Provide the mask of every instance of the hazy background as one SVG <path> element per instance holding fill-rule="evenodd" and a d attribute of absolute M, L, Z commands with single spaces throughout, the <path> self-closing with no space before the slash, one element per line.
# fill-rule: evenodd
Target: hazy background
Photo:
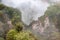
<path fill-rule="evenodd" d="M 15 7 L 13 8 L 18 8 L 22 13 L 22 19 L 25 24 L 29 25 L 31 21 L 32 22 L 33 20 L 37 20 L 38 18 L 39 17 L 43 15 L 44 15 L 44 13 L 49 5 L 56 2 L 59 2 L 59 0 L 2 0 L 2 3 L 8 6 Z"/>

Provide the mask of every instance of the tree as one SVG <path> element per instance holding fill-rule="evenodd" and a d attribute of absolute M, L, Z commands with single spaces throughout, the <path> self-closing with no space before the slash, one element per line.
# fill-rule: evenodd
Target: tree
<path fill-rule="evenodd" d="M 4 39 L 6 39 L 6 34 L 7 34 L 9 30 L 13 28 L 17 22 L 21 22 L 22 24 L 21 19 L 21 12 L 17 9 L 10 7 L 7 6 L 3 4 L 0 4 L 0 22 L 4 24 L 1 26 L 0 27 L 1 27 L 0 30 L 1 28 L 0 33 L 1 33 L 3 34 L 1 35 L 0 36 L 3 36 Z M 1 25 L 1 24 L 0 23 L 0 25 Z M 2 32 L 3 32 L 4 33 L 2 33 Z M 14 32 L 13 31 L 13 33 L 14 33 Z"/>
<path fill-rule="evenodd" d="M 19 32 L 23 30 L 24 26 L 22 22 L 17 22 L 15 25 L 15 30 L 16 28 L 17 32 Z"/>
<path fill-rule="evenodd" d="M 21 32 L 16 35 L 15 36 L 16 40 L 38 40 L 34 37 L 35 36 L 31 34 L 33 33 L 30 33 L 26 31 L 27 32 Z"/>
<path fill-rule="evenodd" d="M 20 22 L 20 24 L 16 24 L 16 25 L 15 29 L 10 30 L 7 34 L 7 35 L 6 39 L 9 40 L 37 40 L 35 36 L 30 32 L 26 31 L 23 30 L 23 26 Z"/>
<path fill-rule="evenodd" d="M 56 5 L 52 5 L 49 7 L 48 8 L 45 13 L 45 16 L 48 16 L 51 22 L 55 24 L 53 25 L 57 26 L 55 27 L 59 29 L 60 32 L 60 17 L 59 19 L 60 15 L 60 5 L 58 4 L 54 4 Z"/>
<path fill-rule="evenodd" d="M 16 30 L 10 30 L 7 35 L 6 40 L 37 40 L 35 36 L 31 33 L 27 31 L 22 31 L 18 33 Z"/>
<path fill-rule="evenodd" d="M 5 7 L 5 5 L 1 4 L 0 5 L 0 10 L 4 9 Z"/>
<path fill-rule="evenodd" d="M 11 30 L 7 33 L 6 40 L 15 40 L 14 37 L 15 34 L 16 36 L 17 32 L 16 30 Z"/>

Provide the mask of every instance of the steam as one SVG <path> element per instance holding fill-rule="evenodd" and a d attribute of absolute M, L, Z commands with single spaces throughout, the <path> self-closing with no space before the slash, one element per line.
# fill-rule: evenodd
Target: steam
<path fill-rule="evenodd" d="M 42 1 L 50 3 L 55 3 L 59 1 L 60 1 L 60 0 L 42 0 Z"/>
<path fill-rule="evenodd" d="M 29 25 L 29 23 L 33 21 L 34 20 L 38 20 L 38 17 L 42 16 L 42 14 L 43 16 L 46 9 L 47 9 L 48 5 L 47 3 L 43 3 L 42 1 L 35 0 L 37 1 L 31 0 L 25 3 L 20 3 L 22 4 L 17 7 L 21 10 L 22 10 L 22 19 L 24 22 L 25 23 Z"/>
<path fill-rule="evenodd" d="M 37 20 L 38 18 L 39 17 L 43 15 L 44 15 L 44 13 L 49 5 L 48 0 L 45 1 L 47 2 L 40 0 L 2 0 L 2 3 L 8 6 L 15 7 L 13 8 L 18 8 L 22 13 L 22 19 L 25 24 L 29 25 L 31 21 L 32 22 L 33 20 Z"/>

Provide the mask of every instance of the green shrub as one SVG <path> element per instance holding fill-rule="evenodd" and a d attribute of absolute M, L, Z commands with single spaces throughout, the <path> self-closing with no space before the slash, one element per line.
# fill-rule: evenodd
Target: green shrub
<path fill-rule="evenodd" d="M 5 5 L 1 4 L 0 5 L 0 10 L 4 9 L 5 7 Z"/>
<path fill-rule="evenodd" d="M 22 32 L 18 33 L 16 36 L 15 34 L 15 39 L 18 40 L 37 40 L 31 33 L 27 32 Z"/>
<path fill-rule="evenodd" d="M 24 26 L 22 22 L 19 22 L 15 23 L 15 28 L 18 32 L 23 30 L 23 28 Z"/>
<path fill-rule="evenodd" d="M 10 30 L 7 34 L 7 35 L 6 39 L 9 40 L 15 40 L 14 37 L 15 34 L 16 36 L 17 32 L 16 30 Z"/>
<path fill-rule="evenodd" d="M 7 35 L 6 39 L 9 40 L 37 40 L 35 36 L 31 33 L 27 31 L 22 31 L 18 32 L 15 30 L 10 30 Z"/>

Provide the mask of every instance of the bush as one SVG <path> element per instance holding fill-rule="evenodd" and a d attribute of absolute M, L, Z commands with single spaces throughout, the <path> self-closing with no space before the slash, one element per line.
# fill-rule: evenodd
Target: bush
<path fill-rule="evenodd" d="M 37 40 L 33 34 L 27 31 L 22 31 L 18 32 L 15 30 L 10 30 L 7 35 L 6 39 L 9 40 Z"/>
<path fill-rule="evenodd" d="M 16 30 L 10 30 L 7 34 L 7 35 L 6 39 L 9 40 L 15 40 L 14 37 L 15 34 L 16 36 L 17 32 Z"/>
<path fill-rule="evenodd" d="M 0 5 L 0 10 L 4 9 L 5 7 L 5 5 L 1 4 Z"/>
<path fill-rule="evenodd" d="M 15 23 L 15 28 L 18 32 L 23 30 L 23 28 L 24 26 L 22 22 L 19 22 Z"/>
<path fill-rule="evenodd" d="M 16 36 L 15 34 L 15 39 L 18 40 L 37 40 L 31 33 L 27 32 L 22 32 L 18 33 Z"/>
<path fill-rule="evenodd" d="M 7 33 L 7 38 L 6 36 L 7 40 L 15 40 L 14 36 L 15 38 L 15 34 L 16 35 L 23 30 L 23 26 L 22 23 L 19 22 L 15 24 L 15 28 L 11 30 Z"/>

